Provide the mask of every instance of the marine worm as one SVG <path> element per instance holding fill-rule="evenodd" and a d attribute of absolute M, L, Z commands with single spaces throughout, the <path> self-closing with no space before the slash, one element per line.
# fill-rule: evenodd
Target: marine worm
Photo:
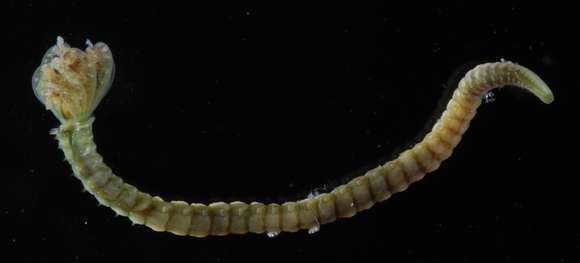
<path fill-rule="evenodd" d="M 84 51 L 71 47 L 59 36 L 56 44 L 47 51 L 32 78 L 32 84 L 35 95 L 57 117 L 61 124 L 51 132 L 56 138 L 75 175 L 89 192 L 103 205 L 111 208 L 118 214 L 128 217 L 134 224 L 142 224 L 156 231 L 166 231 L 178 235 L 187 235 L 198 237 L 213 235 L 221 236 L 230 234 L 263 233 L 274 236 L 281 232 L 295 232 L 301 230 L 317 231 L 322 224 L 330 223 L 338 219 L 351 217 L 361 211 L 371 208 L 374 204 L 388 199 L 392 194 L 403 191 L 429 173 L 437 169 L 443 161 L 450 157 L 480 105 L 483 97 L 492 89 L 504 86 L 514 86 L 528 90 L 546 104 L 552 103 L 554 97 L 548 86 L 532 71 L 518 64 L 505 61 L 481 64 L 470 70 L 460 81 L 445 110 L 427 135 L 419 142 L 399 155 L 394 159 L 374 168 L 329 192 L 292 202 L 266 204 L 258 202 L 216 202 L 209 204 L 194 203 L 190 204 L 183 201 L 166 201 L 160 197 L 139 191 L 136 187 L 126 183 L 105 164 L 93 140 L 92 128 L 94 121 L 93 112 L 110 87 L 114 73 L 114 63 L 110 48 L 104 43 L 91 44 L 87 41 L 88 46 Z"/>

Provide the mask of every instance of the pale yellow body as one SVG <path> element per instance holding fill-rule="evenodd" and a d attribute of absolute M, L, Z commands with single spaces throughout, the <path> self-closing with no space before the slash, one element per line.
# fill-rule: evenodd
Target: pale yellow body
<path fill-rule="evenodd" d="M 97 152 L 92 133 L 93 111 L 107 91 L 112 81 L 113 67 L 112 56 L 107 46 L 101 43 L 89 47 L 86 52 L 68 47 L 59 37 L 59 43 L 48 52 L 33 79 L 33 87 L 37 96 L 62 122 L 61 126 L 53 131 L 76 177 L 80 179 L 87 191 L 94 195 L 101 204 L 110 207 L 120 215 L 128 216 L 133 223 L 145 225 L 156 231 L 166 231 L 179 235 L 189 235 L 197 237 L 232 234 L 263 233 L 274 236 L 281 232 L 295 232 L 302 229 L 316 232 L 322 224 L 330 223 L 340 218 L 350 217 L 388 198 L 394 193 L 404 191 L 410 184 L 423 178 L 425 174 L 436 170 L 444 159 L 449 158 L 475 114 L 483 96 L 492 89 L 506 85 L 519 87 L 529 90 L 544 102 L 549 103 L 553 101 L 553 96 L 547 85 L 535 74 L 526 68 L 511 62 L 488 63 L 480 65 L 469 71 L 459 84 L 441 117 L 422 141 L 400 154 L 397 158 L 371 170 L 330 192 L 294 202 L 264 204 L 259 202 L 246 203 L 237 201 L 230 203 L 218 202 L 207 205 L 196 203 L 191 204 L 181 201 L 165 201 L 161 197 L 149 195 L 126 183 L 112 172 Z"/>

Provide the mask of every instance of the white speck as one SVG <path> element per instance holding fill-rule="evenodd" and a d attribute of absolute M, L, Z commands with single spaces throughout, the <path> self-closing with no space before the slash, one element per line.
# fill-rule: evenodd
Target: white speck
<path fill-rule="evenodd" d="M 88 221 L 85 220 L 84 223 L 84 225 L 88 225 Z"/>
<path fill-rule="evenodd" d="M 312 199 L 319 195 L 320 195 L 320 194 L 317 189 L 316 189 L 312 190 L 312 191 L 308 193 L 307 198 L 308 199 Z"/>
<path fill-rule="evenodd" d="M 276 237 L 281 233 L 279 232 L 268 232 L 267 235 L 269 238 L 273 238 Z"/>
<path fill-rule="evenodd" d="M 56 57 L 52 59 L 49 63 L 50 67 L 53 69 L 58 70 L 60 67 L 61 61 L 60 57 Z"/>
<path fill-rule="evenodd" d="M 247 16 L 248 16 L 252 13 L 250 11 L 246 11 L 245 14 Z"/>
<path fill-rule="evenodd" d="M 309 234 L 313 234 L 319 231 L 320 230 L 320 226 L 318 225 L 315 226 L 310 228 L 309 227 L 308 232 Z"/>
<path fill-rule="evenodd" d="M 94 46 L 92 42 L 91 43 L 90 39 L 87 39 L 85 42 L 86 45 L 91 48 Z"/>
<path fill-rule="evenodd" d="M 490 103 L 495 101 L 494 95 L 495 94 L 491 91 L 487 93 L 484 98 L 484 102 L 486 103 Z"/>
<path fill-rule="evenodd" d="M 12 243 L 15 243 L 16 241 L 16 239 L 14 238 L 12 238 Z"/>
<path fill-rule="evenodd" d="M 64 40 L 61 36 L 57 36 L 57 45 L 59 49 L 62 49 L 64 46 Z"/>
<path fill-rule="evenodd" d="M 354 207 L 354 202 L 351 202 L 350 205 L 350 207 Z"/>
<path fill-rule="evenodd" d="M 441 50 L 441 46 L 440 48 L 439 43 L 435 42 L 433 44 L 433 50 L 432 48 L 433 53 L 436 53 L 440 51 Z"/>

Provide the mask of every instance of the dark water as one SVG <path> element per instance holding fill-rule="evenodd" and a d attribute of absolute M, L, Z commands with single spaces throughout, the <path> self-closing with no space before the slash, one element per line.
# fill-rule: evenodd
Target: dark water
<path fill-rule="evenodd" d="M 37 3 L 9 1 L 3 42 L 5 59 L 3 104 L 9 121 L 4 121 L 4 194 L 2 209 L 4 251 L 21 258 L 55 259 L 59 262 L 118 259 L 209 262 L 282 261 L 305 262 L 366 262 L 372 260 L 391 262 L 579 262 L 580 230 L 578 226 L 575 153 L 572 125 L 575 121 L 569 90 L 580 85 L 572 69 L 576 70 L 577 52 L 572 48 L 577 19 L 556 3 L 438 3 L 321 5 L 291 3 L 263 5 L 184 6 L 146 3 L 109 5 L 98 2 Z M 548 107 L 532 96 L 514 88 L 495 91 L 493 102 L 483 105 L 453 156 L 441 168 L 404 192 L 354 217 L 323 226 L 317 234 L 284 233 L 273 239 L 260 234 L 199 239 L 154 232 L 142 226 L 131 226 L 128 219 L 114 216 L 111 210 L 96 206 L 96 200 L 82 190 L 47 131 L 58 123 L 34 98 L 29 81 L 45 50 L 52 46 L 59 34 L 74 46 L 83 46 L 86 39 L 108 43 L 116 59 L 117 73 L 113 87 L 97 111 L 95 131 L 99 150 L 116 173 L 145 191 L 171 199 L 201 202 L 244 200 L 279 201 L 305 197 L 311 189 L 334 185 L 388 159 L 420 137 L 433 121 L 437 106 L 472 64 L 509 59 L 533 69 L 552 87 L 557 101 Z"/>

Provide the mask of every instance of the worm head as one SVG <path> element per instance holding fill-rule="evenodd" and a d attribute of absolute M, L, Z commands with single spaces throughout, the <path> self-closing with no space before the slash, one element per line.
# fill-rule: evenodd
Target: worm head
<path fill-rule="evenodd" d="M 88 41 L 85 51 L 75 48 L 71 48 L 62 38 L 58 36 L 57 43 L 46 52 L 39 67 L 35 71 L 32 80 L 32 87 L 37 98 L 45 105 L 47 109 L 52 111 L 61 122 L 78 121 L 84 120 L 90 117 L 97 106 L 109 89 L 113 80 L 114 72 L 114 63 L 110 49 L 106 44 L 100 42 L 94 45 Z"/>

